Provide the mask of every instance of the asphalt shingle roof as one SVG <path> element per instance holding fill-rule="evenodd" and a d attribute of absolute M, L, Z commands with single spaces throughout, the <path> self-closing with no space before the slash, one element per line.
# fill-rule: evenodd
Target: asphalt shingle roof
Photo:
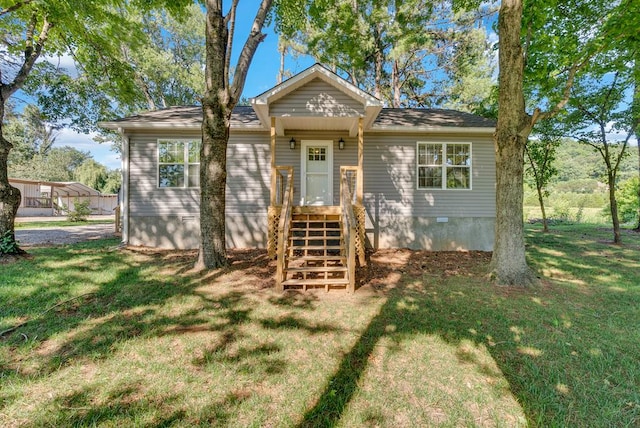
<path fill-rule="evenodd" d="M 383 108 L 373 123 L 372 128 L 380 130 L 389 127 L 475 127 L 495 127 L 495 121 L 473 114 L 447 109 L 437 109 Z M 178 126 L 201 126 L 202 110 L 200 106 L 179 106 L 159 110 L 146 112 L 113 121 L 124 126 L 131 125 L 160 125 L 164 124 Z M 262 126 L 256 114 L 251 106 L 237 106 L 232 113 L 231 127 L 258 128 Z"/>

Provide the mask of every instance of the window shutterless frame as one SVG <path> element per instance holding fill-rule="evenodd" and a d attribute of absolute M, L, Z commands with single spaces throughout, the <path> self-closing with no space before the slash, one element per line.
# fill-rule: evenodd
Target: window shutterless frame
<path fill-rule="evenodd" d="M 199 155 L 201 142 L 197 139 L 173 139 L 165 138 L 157 140 L 156 149 L 156 156 L 157 188 L 199 188 L 199 172 L 200 162 Z"/>
<path fill-rule="evenodd" d="M 416 189 L 421 190 L 472 190 L 472 142 L 439 142 L 417 141 L 416 146 Z"/>

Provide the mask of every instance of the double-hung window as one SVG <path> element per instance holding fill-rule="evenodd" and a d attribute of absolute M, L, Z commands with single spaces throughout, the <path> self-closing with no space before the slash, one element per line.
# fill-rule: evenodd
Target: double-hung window
<path fill-rule="evenodd" d="M 417 187 L 420 189 L 471 189 L 471 143 L 437 143 L 417 142 Z"/>
<path fill-rule="evenodd" d="M 200 140 L 186 140 L 164 139 L 158 141 L 158 186 L 162 188 L 171 187 L 199 187 L 200 167 Z"/>

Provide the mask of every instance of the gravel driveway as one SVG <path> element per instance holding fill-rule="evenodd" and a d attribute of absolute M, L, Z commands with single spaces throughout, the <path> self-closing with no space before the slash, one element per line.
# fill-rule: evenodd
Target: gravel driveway
<path fill-rule="evenodd" d="M 15 230 L 16 239 L 21 247 L 48 245 L 59 245 L 75 243 L 84 241 L 111 237 L 115 236 L 113 224 L 88 224 L 88 225 L 54 228 L 22 229 Z"/>

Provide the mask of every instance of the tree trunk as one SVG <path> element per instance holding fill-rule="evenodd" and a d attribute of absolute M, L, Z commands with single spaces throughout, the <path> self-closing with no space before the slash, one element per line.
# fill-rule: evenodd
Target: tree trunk
<path fill-rule="evenodd" d="M 531 118 L 526 114 L 523 89 L 524 62 L 521 41 L 522 0 L 503 0 L 501 5 L 498 24 L 500 49 L 499 54 L 499 97 L 498 118 L 494 139 L 496 155 L 496 217 L 494 249 L 490 267 L 492 276 L 498 284 L 526 286 L 535 284 L 535 277 L 527 265 L 525 254 L 523 214 L 523 192 L 524 154 L 525 145 L 531 129 Z"/>
<path fill-rule="evenodd" d="M 640 232 L 640 127 L 637 127 L 636 132 L 636 136 L 638 152 L 638 172 L 639 176 L 638 189 L 638 222 L 635 228 L 633 229 L 637 232 Z"/>
<path fill-rule="evenodd" d="M 614 236 L 614 244 L 622 244 L 622 240 L 621 236 L 620 225 L 618 210 L 617 201 L 615 193 L 615 182 L 616 180 L 615 175 L 610 172 L 608 175 L 609 195 L 610 208 L 612 219 L 613 228 Z"/>
<path fill-rule="evenodd" d="M 0 106 L 0 239 L 3 239 L 7 247 L 12 247 L 15 242 L 14 222 L 21 200 L 21 194 L 19 190 L 9 184 L 8 177 L 8 156 L 13 144 L 6 140 L 3 133 L 4 129 L 3 123 L 4 119 L 5 106 L 4 99 L 0 99 Z"/>
<path fill-rule="evenodd" d="M 14 222 L 21 200 L 21 194 L 19 190 L 9 184 L 7 162 L 11 144 L 4 138 L 0 125 L 0 239 L 3 239 L 6 245 L 11 246 L 15 243 Z"/>
<path fill-rule="evenodd" d="M 638 174 L 639 178 L 638 189 L 638 222 L 634 230 L 640 233 L 640 60 L 636 59 L 634 66 L 634 83 L 633 106 L 633 111 L 635 112 L 635 116 L 633 119 L 635 123 L 635 130 L 638 152 Z"/>
<path fill-rule="evenodd" d="M 229 83 L 230 78 L 228 65 L 231 48 L 237 0 L 233 3 L 229 16 L 225 18 L 222 12 L 222 0 L 206 0 L 206 49 L 205 94 L 202 101 L 203 108 L 202 141 L 200 156 L 200 213 L 201 243 L 199 257 L 195 267 L 199 269 L 214 269 L 227 265 L 225 217 L 226 185 L 226 155 L 232 110 L 240 98 L 249 67 L 258 45 L 265 38 L 262 29 L 272 4 L 272 0 L 261 0 L 249 35 L 239 56 L 233 75 L 233 82 Z"/>
<path fill-rule="evenodd" d="M 212 0 L 207 8 L 206 37 L 206 91 L 203 101 L 202 141 L 200 155 L 200 212 L 201 246 L 196 268 L 216 269 L 227 265 L 225 234 L 226 163 L 226 152 L 229 133 L 230 111 L 226 108 L 229 96 L 227 91 L 224 72 L 227 37 L 227 32 L 220 4 Z"/>
<path fill-rule="evenodd" d="M 542 189 L 540 186 L 535 186 L 537 187 L 537 191 L 539 203 L 541 210 L 543 225 L 543 230 L 544 234 L 549 232 L 548 224 L 548 220 L 546 214 Z"/>

